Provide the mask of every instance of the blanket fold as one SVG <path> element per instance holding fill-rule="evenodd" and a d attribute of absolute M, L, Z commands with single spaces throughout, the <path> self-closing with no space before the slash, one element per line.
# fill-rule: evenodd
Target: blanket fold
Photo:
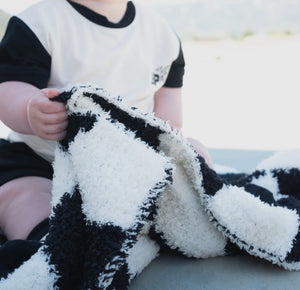
<path fill-rule="evenodd" d="M 259 164 L 253 173 L 219 175 L 209 168 L 186 140 L 166 123 L 150 114 L 145 114 L 134 108 L 128 108 L 117 98 L 112 98 L 105 90 L 83 85 L 61 94 L 55 100 L 66 103 L 69 113 L 69 125 L 66 138 L 59 143 L 55 153 L 52 206 L 49 231 L 42 246 L 32 257 L 0 281 L 0 289 L 126 289 L 132 279 L 142 271 L 159 253 L 160 248 L 169 248 L 189 257 L 204 258 L 230 254 L 238 248 L 290 270 L 300 270 L 300 248 L 299 224 L 300 202 L 300 151 L 280 153 Z"/>

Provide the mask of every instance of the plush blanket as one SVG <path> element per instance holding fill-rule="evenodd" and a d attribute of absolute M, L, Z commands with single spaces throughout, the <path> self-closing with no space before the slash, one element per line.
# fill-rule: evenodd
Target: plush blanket
<path fill-rule="evenodd" d="M 145 114 L 134 108 L 127 108 L 119 98 L 113 98 L 104 90 L 91 87 L 77 87 L 60 95 L 56 100 L 66 103 L 69 111 L 69 125 L 66 138 L 59 143 L 55 153 L 52 208 L 49 231 L 42 245 L 34 255 L 0 282 L 0 289 L 126 289 L 133 278 L 137 275 L 163 250 L 167 249 L 179 252 L 188 257 L 203 258 L 225 255 L 242 251 L 267 260 L 288 270 L 300 270 L 300 238 L 299 233 L 300 197 L 300 151 L 281 152 L 260 163 L 252 174 L 231 174 L 219 175 L 209 168 L 186 140 L 166 123 L 150 114 Z"/>

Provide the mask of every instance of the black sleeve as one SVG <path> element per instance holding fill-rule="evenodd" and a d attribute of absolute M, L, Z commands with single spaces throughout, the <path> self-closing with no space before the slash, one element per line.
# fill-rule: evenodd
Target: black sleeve
<path fill-rule="evenodd" d="M 51 66 L 51 57 L 32 30 L 21 20 L 15 16 L 10 19 L 4 36 L 0 44 L 0 82 L 9 81 L 22 81 L 33 85 L 39 88 L 46 88 L 49 79 Z"/>
<path fill-rule="evenodd" d="M 180 44 L 180 49 L 179 54 L 176 60 L 172 63 L 168 76 L 164 85 L 164 87 L 177 88 L 179 88 L 183 86 L 183 79 L 185 64 L 185 62 L 181 45 Z"/>

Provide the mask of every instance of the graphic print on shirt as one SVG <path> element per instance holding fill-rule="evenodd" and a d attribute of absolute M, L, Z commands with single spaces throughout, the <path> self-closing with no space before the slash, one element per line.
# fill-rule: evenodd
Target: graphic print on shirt
<path fill-rule="evenodd" d="M 159 84 L 162 84 L 160 83 L 165 82 L 166 78 L 167 78 L 170 67 L 170 65 L 166 65 L 168 66 L 161 66 L 155 69 L 155 70 L 152 75 L 152 84 L 156 86 Z"/>

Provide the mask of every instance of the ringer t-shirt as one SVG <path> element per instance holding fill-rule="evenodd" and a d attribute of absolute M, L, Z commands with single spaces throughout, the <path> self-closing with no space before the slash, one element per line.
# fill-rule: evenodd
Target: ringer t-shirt
<path fill-rule="evenodd" d="M 34 5 L 10 19 L 6 32 L 0 44 L 0 82 L 12 80 L 27 82 L 39 88 L 51 87 L 63 91 L 69 89 L 75 85 L 92 85 L 103 88 L 110 92 L 112 96 L 120 96 L 127 105 L 136 107 L 146 112 L 152 112 L 154 103 L 154 95 L 162 86 L 175 88 L 182 87 L 184 69 L 184 59 L 180 42 L 177 36 L 164 19 L 148 8 L 129 1 L 124 15 L 119 23 L 112 23 L 105 17 L 77 3 L 65 0 L 45 0 Z M 44 158 L 46 156 L 40 146 L 48 148 L 43 142 L 51 143 L 34 136 L 15 133 L 10 136 L 12 140 L 25 142 Z"/>

